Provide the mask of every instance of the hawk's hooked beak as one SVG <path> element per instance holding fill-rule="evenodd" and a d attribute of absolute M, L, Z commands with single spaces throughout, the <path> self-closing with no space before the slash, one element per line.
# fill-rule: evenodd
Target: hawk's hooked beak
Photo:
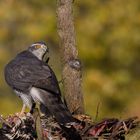
<path fill-rule="evenodd" d="M 49 49 L 44 46 L 43 46 L 45 50 L 45 52 L 43 56 L 43 61 L 48 63 L 49 59 L 49 54 L 48 56 L 49 52 Z"/>

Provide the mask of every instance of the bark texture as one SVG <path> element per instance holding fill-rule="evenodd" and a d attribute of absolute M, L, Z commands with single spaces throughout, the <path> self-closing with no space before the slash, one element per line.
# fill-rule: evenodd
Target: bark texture
<path fill-rule="evenodd" d="M 76 48 L 75 34 L 74 27 L 72 11 L 72 6 L 73 0 L 57 0 L 57 12 L 58 28 L 58 32 L 61 42 L 62 66 L 63 64 L 62 76 L 63 80 L 64 92 L 65 98 L 67 105 L 71 112 L 80 113 L 84 113 L 84 105 L 83 96 L 81 88 L 81 81 L 82 77 L 81 70 L 81 64 L 79 59 L 78 58 L 78 52 Z"/>

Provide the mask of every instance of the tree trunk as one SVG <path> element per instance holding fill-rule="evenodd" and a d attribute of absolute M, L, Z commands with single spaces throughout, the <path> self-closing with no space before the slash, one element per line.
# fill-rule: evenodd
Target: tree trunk
<path fill-rule="evenodd" d="M 72 10 L 72 6 L 73 0 L 57 0 L 57 11 L 58 29 L 58 33 L 61 41 L 61 45 L 62 67 L 63 65 L 62 74 L 63 84 L 64 90 L 64 94 L 67 105 L 71 112 L 82 114 L 80 113 L 84 113 L 84 104 L 82 92 L 81 87 L 81 81 L 82 77 L 81 70 L 81 65 L 80 60 L 76 57 L 78 57 L 78 52 L 76 48 L 75 34 L 73 21 Z"/>

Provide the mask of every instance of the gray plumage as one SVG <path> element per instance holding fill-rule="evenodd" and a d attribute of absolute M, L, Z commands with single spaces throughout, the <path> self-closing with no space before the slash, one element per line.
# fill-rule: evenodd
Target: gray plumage
<path fill-rule="evenodd" d="M 46 45 L 43 43 L 37 42 L 39 43 L 35 43 L 28 48 L 28 50 L 26 50 L 20 53 L 11 61 L 6 65 L 5 70 L 5 79 L 9 86 L 15 91 L 18 96 L 22 99 L 23 103 L 31 109 L 33 105 L 33 103 L 39 102 L 41 104 L 42 108 L 46 108 L 51 114 L 51 115 L 55 116 L 56 120 L 61 124 L 69 123 L 75 121 L 71 114 L 67 108 L 63 103 L 61 99 L 61 95 L 57 79 L 53 71 L 48 64 L 42 61 L 44 55 L 47 50 Z M 37 45 L 41 45 L 39 46 L 37 48 Z"/>

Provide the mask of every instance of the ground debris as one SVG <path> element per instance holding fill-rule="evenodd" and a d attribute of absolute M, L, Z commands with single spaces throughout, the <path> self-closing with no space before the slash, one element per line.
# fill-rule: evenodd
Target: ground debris
<path fill-rule="evenodd" d="M 120 120 L 116 118 L 106 119 L 103 120 L 98 123 L 93 122 L 90 116 L 86 115 L 75 115 L 74 117 L 77 119 L 81 121 L 81 123 L 75 124 L 73 124 L 73 126 L 81 136 L 83 140 L 123 140 L 125 139 L 125 135 L 130 132 L 133 128 L 135 128 L 139 125 L 139 121 L 137 121 L 138 117 L 132 117 L 124 120 Z M 1 128 L 0 129 L 0 139 L 5 140 L 37 140 L 37 135 L 35 127 L 35 122 L 31 114 L 27 113 L 23 114 L 25 115 L 20 116 L 20 118 L 18 114 L 11 115 L 6 118 L 0 117 Z M 47 117 L 43 116 L 41 117 L 41 121 L 42 127 L 44 140 L 66 140 L 65 136 L 65 132 L 61 129 L 60 125 L 57 123 L 53 117 Z"/>
<path fill-rule="evenodd" d="M 37 136 L 36 135 L 35 126 L 34 128 L 34 123 L 32 115 L 31 116 L 28 112 L 27 115 L 25 112 L 24 116 L 20 117 L 19 116 L 18 114 L 11 115 L 4 119 L 5 118 L 0 117 L 1 125 L 2 123 L 0 130 L 0 140 L 2 136 L 3 137 L 5 138 L 2 140 L 36 140 Z"/>

